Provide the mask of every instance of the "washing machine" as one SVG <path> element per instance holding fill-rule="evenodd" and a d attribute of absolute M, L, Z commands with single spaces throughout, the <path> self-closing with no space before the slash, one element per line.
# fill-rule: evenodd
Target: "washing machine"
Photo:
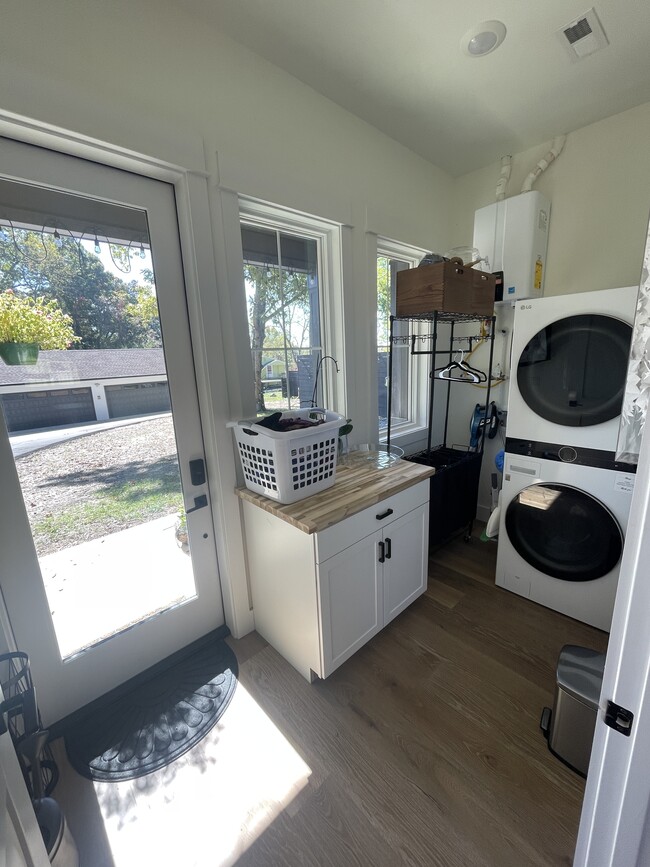
<path fill-rule="evenodd" d="M 508 437 L 614 452 L 617 444 L 621 406 L 623 400 L 638 287 L 625 287 L 613 289 L 519 301 L 515 303 L 507 426 Z"/>
<path fill-rule="evenodd" d="M 635 466 L 616 462 L 601 451 L 549 444 L 507 439 L 500 512 L 496 577 L 497 585 L 547 607 L 606 631 L 610 629 L 622 553 L 635 477 Z"/>

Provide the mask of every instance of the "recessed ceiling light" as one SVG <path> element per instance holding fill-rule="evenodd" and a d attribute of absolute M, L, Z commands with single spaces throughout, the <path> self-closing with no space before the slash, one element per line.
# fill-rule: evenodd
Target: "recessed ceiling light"
<path fill-rule="evenodd" d="M 480 23 L 472 28 L 466 33 L 461 41 L 461 48 L 466 55 L 476 57 L 483 56 L 495 50 L 503 41 L 506 35 L 506 26 L 500 21 L 493 20 Z"/>

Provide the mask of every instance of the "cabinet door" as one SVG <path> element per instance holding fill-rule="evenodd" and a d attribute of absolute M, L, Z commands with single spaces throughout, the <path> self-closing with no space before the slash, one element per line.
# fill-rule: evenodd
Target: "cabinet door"
<path fill-rule="evenodd" d="M 339 666 L 383 627 L 382 568 L 379 562 L 381 533 L 376 532 L 318 565 L 322 631 L 323 677 L 327 676 Z"/>
<path fill-rule="evenodd" d="M 427 584 L 428 560 L 428 505 L 423 505 L 394 521 L 384 528 L 383 534 L 386 556 L 383 571 L 384 625 L 388 623 L 425 591 Z"/>

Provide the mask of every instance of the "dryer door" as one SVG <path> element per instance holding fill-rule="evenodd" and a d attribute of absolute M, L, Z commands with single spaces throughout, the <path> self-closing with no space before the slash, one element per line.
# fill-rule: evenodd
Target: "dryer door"
<path fill-rule="evenodd" d="M 513 547 L 526 562 L 542 573 L 566 581 L 590 581 L 608 574 L 616 565 L 621 557 L 624 539 L 621 529 L 615 517 L 601 502 L 583 491 L 567 485 L 538 483 L 522 489 L 508 506 L 505 517 L 506 530 Z"/>
<path fill-rule="evenodd" d="M 517 381 L 522 398 L 536 415 L 556 424 L 577 427 L 601 424 L 619 415 L 623 398 L 632 330 L 629 324 L 610 316 L 592 314 L 565 317 L 542 329 L 531 339 L 522 352 L 517 365 Z"/>

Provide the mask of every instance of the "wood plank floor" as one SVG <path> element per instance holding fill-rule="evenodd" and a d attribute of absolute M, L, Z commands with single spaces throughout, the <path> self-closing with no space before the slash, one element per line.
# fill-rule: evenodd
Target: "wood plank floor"
<path fill-rule="evenodd" d="M 568 642 L 604 650 L 607 635 L 494 586 L 495 543 L 458 540 L 431 555 L 428 592 L 327 680 L 310 685 L 255 632 L 241 641 L 229 640 L 239 659 L 241 688 L 208 744 L 187 754 L 185 772 L 202 771 L 184 790 L 180 771 L 134 782 L 124 796 L 111 857 L 99 813 L 111 838 L 110 817 L 115 814 L 115 794 L 106 787 L 98 792 L 91 824 L 82 814 L 91 801 L 92 785 L 62 767 L 63 789 L 59 797 L 82 850 L 82 867 L 146 863 L 117 856 L 119 835 L 133 832 L 144 809 L 171 833 L 173 827 L 163 810 L 186 797 L 185 816 L 206 814 L 204 852 L 186 857 L 185 863 L 208 867 L 235 863 L 241 867 L 396 867 L 403 864 L 413 867 L 548 867 L 571 864 L 583 792 L 583 781 L 550 754 L 538 727 L 542 706 L 552 704 L 558 651 Z M 218 856 L 213 843 L 225 818 L 209 800 L 219 783 L 228 790 L 253 788 L 264 764 L 274 760 L 278 767 L 294 763 L 294 776 L 308 769 L 252 833 L 251 815 L 264 813 L 264 801 L 248 809 L 246 827 L 230 858 Z M 278 734 L 273 746 L 261 748 L 250 714 L 257 714 Z M 292 758 L 280 757 L 281 742 L 287 745 Z M 192 793 L 203 802 L 192 809 Z M 154 863 L 167 867 L 163 854 Z"/>

